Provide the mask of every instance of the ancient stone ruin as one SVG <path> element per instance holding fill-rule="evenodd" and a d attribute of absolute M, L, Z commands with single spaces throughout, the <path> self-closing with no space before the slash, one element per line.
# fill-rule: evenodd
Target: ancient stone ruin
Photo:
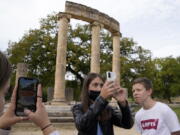
<path fill-rule="evenodd" d="M 62 102 L 60 103 L 66 102 L 65 91 L 65 85 L 66 63 L 66 58 L 67 42 L 67 38 L 68 26 L 71 18 L 72 18 L 88 22 L 92 27 L 91 58 L 90 72 L 94 72 L 99 73 L 100 71 L 100 31 L 103 27 L 104 28 L 108 30 L 112 33 L 113 39 L 113 52 L 112 67 L 112 71 L 116 73 L 118 82 L 119 82 L 120 78 L 120 35 L 121 37 L 119 22 L 117 21 L 113 18 L 95 9 L 79 4 L 67 1 L 66 0 L 65 8 L 65 12 L 61 12 L 58 14 L 59 20 L 58 45 L 57 43 L 57 47 L 56 65 L 55 78 L 55 83 L 53 101 L 56 102 Z"/>
<path fill-rule="evenodd" d="M 90 72 L 100 73 L 100 31 L 103 27 L 104 28 L 108 30 L 112 33 L 113 43 L 113 52 L 112 67 L 112 71 L 116 73 L 118 83 L 120 80 L 120 37 L 121 35 L 118 21 L 107 15 L 98 11 L 98 10 L 79 4 L 67 1 L 66 0 L 65 11 L 66 12 L 61 12 L 58 14 L 59 20 L 58 45 L 57 43 L 56 69 L 55 72 L 55 81 L 54 90 L 50 92 L 49 92 L 51 96 L 48 98 L 52 99 L 53 97 L 53 102 L 56 103 L 66 103 L 66 96 L 68 95 L 65 91 L 65 84 L 66 64 L 67 42 L 67 38 L 68 26 L 71 18 L 72 18 L 88 22 L 91 26 L 92 30 L 91 59 Z M 25 64 L 21 63 L 17 65 L 16 82 L 20 76 L 27 76 L 27 65 Z M 70 99 L 72 99 L 72 95 L 70 95 L 69 94 Z"/>
<path fill-rule="evenodd" d="M 116 73 L 118 82 L 120 79 L 120 37 L 121 35 L 119 29 L 119 22 L 114 19 L 103 13 L 102 13 L 95 9 L 79 4 L 67 1 L 66 3 L 65 12 L 61 12 L 58 14 L 59 18 L 59 26 L 58 41 L 57 50 L 56 63 L 55 80 L 55 84 L 54 89 L 52 88 L 48 88 L 48 99 L 53 99 L 53 103 L 52 101 L 50 105 L 45 106 L 47 110 L 49 117 L 51 120 L 51 122 L 72 122 L 73 118 L 71 110 L 71 105 L 67 105 L 67 100 L 71 100 L 72 98 L 72 90 L 70 89 L 65 88 L 66 61 L 67 39 L 68 26 L 71 18 L 82 20 L 88 22 L 92 26 L 91 59 L 90 72 L 94 72 L 99 73 L 100 71 L 100 31 L 103 27 L 104 28 L 108 30 L 112 33 L 113 41 L 113 52 L 112 67 L 112 71 Z M 20 63 L 17 65 L 16 80 L 17 83 L 18 78 L 22 76 L 27 76 L 28 68 L 26 64 Z"/>

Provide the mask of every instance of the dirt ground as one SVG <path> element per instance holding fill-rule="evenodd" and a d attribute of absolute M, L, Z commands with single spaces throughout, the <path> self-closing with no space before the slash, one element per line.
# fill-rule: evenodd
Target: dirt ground
<path fill-rule="evenodd" d="M 11 135 L 42 135 L 41 131 L 32 124 L 28 123 L 29 124 L 19 124 L 15 125 L 12 129 L 12 131 Z M 75 127 L 73 123 L 61 123 L 59 124 L 54 124 L 54 125 L 58 131 L 59 131 L 61 135 L 77 135 L 77 129 L 76 131 Z M 115 135 L 139 135 L 135 130 L 134 126 L 133 128 L 129 130 L 121 129 L 123 128 L 114 127 L 115 133 Z"/>

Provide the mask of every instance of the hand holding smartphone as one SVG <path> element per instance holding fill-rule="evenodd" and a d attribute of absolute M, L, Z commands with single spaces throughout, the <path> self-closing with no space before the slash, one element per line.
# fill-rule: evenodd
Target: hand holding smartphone
<path fill-rule="evenodd" d="M 36 110 L 37 95 L 38 83 L 39 83 L 38 79 L 33 78 L 21 77 L 20 77 L 18 81 L 18 84 L 16 96 L 16 103 L 15 114 L 18 116 L 25 116 L 24 111 L 24 109 L 28 109 L 32 111 L 33 112 L 37 111 Z"/>
<path fill-rule="evenodd" d="M 112 91 L 114 93 L 117 91 L 114 89 L 114 84 L 116 83 L 114 83 L 116 79 L 116 75 L 115 72 L 113 72 L 107 71 L 106 73 L 106 77 L 107 83 L 109 88 L 113 88 L 111 91 L 111 92 L 109 91 L 111 93 L 111 96 L 108 98 L 109 102 L 111 100 L 113 95 L 112 94 Z"/>

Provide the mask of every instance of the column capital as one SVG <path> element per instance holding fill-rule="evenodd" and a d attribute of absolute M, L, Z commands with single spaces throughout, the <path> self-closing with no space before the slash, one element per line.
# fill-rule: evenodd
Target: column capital
<path fill-rule="evenodd" d="M 112 34 L 113 36 L 117 36 L 122 37 L 122 33 L 118 31 L 119 32 L 113 32 Z"/>
<path fill-rule="evenodd" d="M 99 26 L 101 28 L 105 27 L 104 26 L 104 25 L 96 21 L 95 21 L 91 23 L 91 27 L 95 26 Z"/>
<path fill-rule="evenodd" d="M 71 16 L 71 15 L 67 13 L 61 12 L 60 13 L 59 11 L 58 16 L 59 21 L 61 18 L 66 18 L 68 21 L 69 23 Z"/>

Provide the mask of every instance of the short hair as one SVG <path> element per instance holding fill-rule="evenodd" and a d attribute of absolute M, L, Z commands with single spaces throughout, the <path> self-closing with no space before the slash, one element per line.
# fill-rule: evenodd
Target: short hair
<path fill-rule="evenodd" d="M 11 66 L 8 60 L 4 54 L 0 51 L 0 88 L 2 88 L 9 79 L 11 74 L 12 68 L 11 70 Z"/>
<path fill-rule="evenodd" d="M 146 90 L 153 89 L 153 85 L 151 80 L 146 77 L 140 77 L 138 78 L 133 81 L 133 85 L 139 83 L 143 85 L 146 89 Z"/>

